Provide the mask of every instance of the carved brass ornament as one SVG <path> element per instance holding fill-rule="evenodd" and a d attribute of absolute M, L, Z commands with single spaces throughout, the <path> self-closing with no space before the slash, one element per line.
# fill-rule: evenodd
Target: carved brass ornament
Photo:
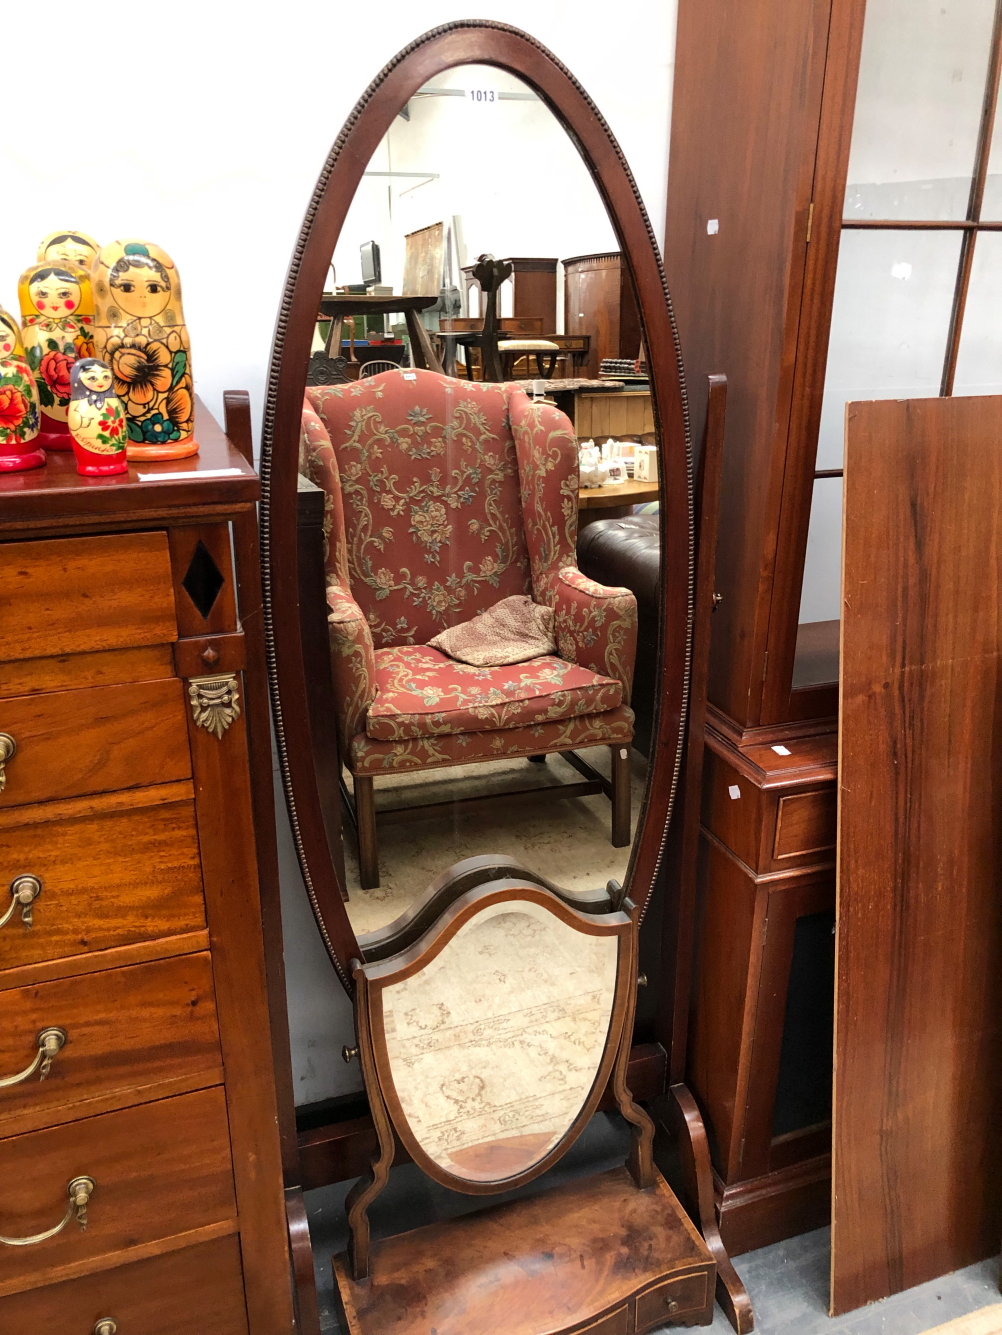
<path fill-rule="evenodd" d="M 235 674 L 190 678 L 188 684 L 188 692 L 196 725 L 203 727 L 220 739 L 228 728 L 240 714 L 237 678 Z"/>
<path fill-rule="evenodd" d="M 87 1228 L 87 1208 L 90 1197 L 95 1189 L 95 1181 L 85 1175 L 73 1179 L 68 1185 L 67 1190 L 69 1201 L 64 1217 L 56 1226 L 44 1232 L 29 1237 L 7 1237 L 0 1234 L 0 1244 L 10 1246 L 29 1246 L 41 1243 L 61 1232 L 74 1217 L 82 1231 Z"/>

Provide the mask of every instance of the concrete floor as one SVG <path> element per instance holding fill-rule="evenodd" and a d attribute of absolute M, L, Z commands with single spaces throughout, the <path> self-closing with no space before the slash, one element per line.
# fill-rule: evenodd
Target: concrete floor
<path fill-rule="evenodd" d="M 821 1229 L 737 1258 L 735 1264 L 750 1293 L 756 1314 L 756 1330 L 766 1335 L 919 1335 L 935 1326 L 999 1301 L 997 1257 L 834 1320 L 827 1315 L 829 1254 L 828 1229 Z M 452 1193 L 427 1179 L 411 1164 L 393 1170 L 389 1184 L 370 1212 L 374 1237 L 397 1233 L 421 1224 L 483 1208 L 477 1199 Z M 306 1193 L 306 1202 L 313 1244 L 323 1332 L 340 1331 L 334 1313 L 331 1257 L 345 1248 L 347 1237 L 343 1205 L 350 1182 Z M 616 1114 L 599 1114 L 557 1167 L 522 1192 L 491 1199 L 499 1201 L 545 1189 L 573 1177 L 604 1170 L 624 1161 L 627 1143 L 626 1126 Z M 700 1328 L 724 1335 L 732 1329 L 718 1306 L 712 1326 Z M 469 1332 L 473 1335 L 496 1335 L 490 1332 Z"/>

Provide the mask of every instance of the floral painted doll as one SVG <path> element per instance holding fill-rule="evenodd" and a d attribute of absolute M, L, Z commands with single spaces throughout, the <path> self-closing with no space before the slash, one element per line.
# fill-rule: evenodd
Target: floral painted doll
<path fill-rule="evenodd" d="M 69 428 L 73 439 L 78 472 L 89 477 L 127 472 L 127 421 L 124 407 L 113 389 L 113 374 L 106 363 L 95 358 L 84 358 L 75 363 L 71 371 L 71 394 L 68 415 Z"/>
<path fill-rule="evenodd" d="M 124 403 L 128 421 L 128 458 L 141 460 L 182 458 L 197 453 L 198 446 L 193 436 L 193 392 L 189 341 L 182 310 L 180 281 L 171 257 L 151 242 L 117 241 L 102 248 L 92 272 L 96 305 L 95 348 L 113 370 L 115 391 Z"/>
<path fill-rule="evenodd" d="M 31 266 L 21 276 L 18 286 L 25 352 L 36 381 L 42 416 L 38 443 L 51 450 L 72 450 L 67 422 L 67 411 L 70 395 L 70 370 L 78 357 L 90 355 L 94 312 L 89 276 L 77 266 L 43 263 Z"/>
<path fill-rule="evenodd" d="M 89 274 L 99 251 L 98 243 L 86 233 L 67 230 L 62 230 L 48 234 L 39 245 L 37 257 L 38 262 L 67 267 L 79 267 Z"/>
<path fill-rule="evenodd" d="M 40 467 L 46 463 L 45 452 L 37 446 L 39 411 L 35 381 L 26 360 L 17 323 L 6 311 L 0 309 L 0 471 L 21 471 Z"/>

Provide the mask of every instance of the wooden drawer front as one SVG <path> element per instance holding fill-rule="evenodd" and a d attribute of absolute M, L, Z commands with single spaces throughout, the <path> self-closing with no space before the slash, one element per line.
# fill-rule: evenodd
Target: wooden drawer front
<path fill-rule="evenodd" d="M 709 1307 L 711 1296 L 709 1276 L 706 1272 L 699 1272 L 667 1281 L 639 1296 L 636 1305 L 636 1331 L 639 1333 L 670 1324 Z"/>
<path fill-rule="evenodd" d="M 0 703 L 0 730 L 14 737 L 18 750 L 6 766 L 7 784 L 0 798 L 0 808 L 186 779 L 191 775 L 182 681 L 169 679 L 13 698 Z"/>
<path fill-rule="evenodd" d="M 775 837 L 774 858 L 781 860 L 834 849 L 836 840 L 836 793 L 833 788 L 788 795 L 780 797 Z"/>
<path fill-rule="evenodd" d="M 708 747 L 704 751 L 702 810 L 702 824 L 753 871 L 765 870 L 759 850 L 763 837 L 763 825 L 766 829 L 765 849 L 770 849 L 773 836 L 771 815 L 766 808 L 777 801 L 772 794 L 764 794 L 753 782 Z"/>
<path fill-rule="evenodd" d="M 100 1258 L 105 1265 L 129 1261 L 128 1250 L 215 1225 L 218 1233 L 237 1229 L 225 1100 L 219 1087 L 0 1140 L 0 1234 L 12 1237 L 32 1236 L 53 1228 L 66 1212 L 68 1184 L 82 1174 L 94 1179 L 95 1188 L 88 1207 L 86 1231 L 73 1222 L 57 1235 L 33 1246 L 0 1247 L 0 1296 L 83 1273 Z"/>
<path fill-rule="evenodd" d="M 4 629 L 0 653 L 4 661 L 172 642 L 177 636 L 168 542 L 164 532 L 57 539 L 0 545 L 0 602 Z"/>
<path fill-rule="evenodd" d="M 222 1072 L 209 953 L 202 952 L 0 992 L 0 1079 L 26 1069 L 38 1051 L 37 1035 L 55 1026 L 67 1036 L 43 1081 L 36 1075 L 17 1085 L 0 1088 L 0 1122 L 5 1136 L 128 1104 L 158 1099 L 180 1091 L 221 1082 Z"/>
<path fill-rule="evenodd" d="M 247 1335 L 240 1250 L 236 1237 L 226 1238 L 84 1277 L 0 1299 L 0 1330 L 12 1335 L 91 1335 L 101 1319 L 116 1320 L 119 1335 Z"/>
<path fill-rule="evenodd" d="M 193 800 L 162 800 L 178 789 L 146 789 L 147 795 L 126 793 L 96 800 L 84 799 L 0 812 L 0 916 L 10 907 L 8 885 L 20 876 L 35 876 L 43 888 L 31 906 L 31 928 L 26 927 L 19 910 L 0 932 L 0 988 L 4 988 L 4 970 L 201 930 L 206 922 Z"/>

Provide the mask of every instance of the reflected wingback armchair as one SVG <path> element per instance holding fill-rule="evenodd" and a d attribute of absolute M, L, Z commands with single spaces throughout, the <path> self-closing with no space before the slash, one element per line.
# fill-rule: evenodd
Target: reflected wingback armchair
<path fill-rule="evenodd" d="M 352 774 L 361 882 L 366 889 L 379 885 L 373 778 L 380 775 L 522 756 L 537 760 L 559 751 L 612 799 L 612 844 L 624 847 L 630 840 L 629 750 L 634 730 L 629 701 L 636 649 L 637 604 L 628 589 L 606 587 L 582 576 L 576 564 L 578 469 L 575 437 L 568 418 L 551 405 L 534 402 L 515 384 L 463 383 L 428 370 L 388 372 L 354 384 L 309 388 L 303 409 L 300 471 L 325 491 L 325 563 L 334 701 L 342 763 Z M 502 667 L 475 667 L 455 661 L 426 643 L 444 629 L 466 621 L 512 594 L 525 594 L 554 609 L 557 653 Z M 575 754 L 574 748 L 609 745 L 612 756 L 611 784 Z M 589 783 L 543 790 L 578 797 Z"/>

